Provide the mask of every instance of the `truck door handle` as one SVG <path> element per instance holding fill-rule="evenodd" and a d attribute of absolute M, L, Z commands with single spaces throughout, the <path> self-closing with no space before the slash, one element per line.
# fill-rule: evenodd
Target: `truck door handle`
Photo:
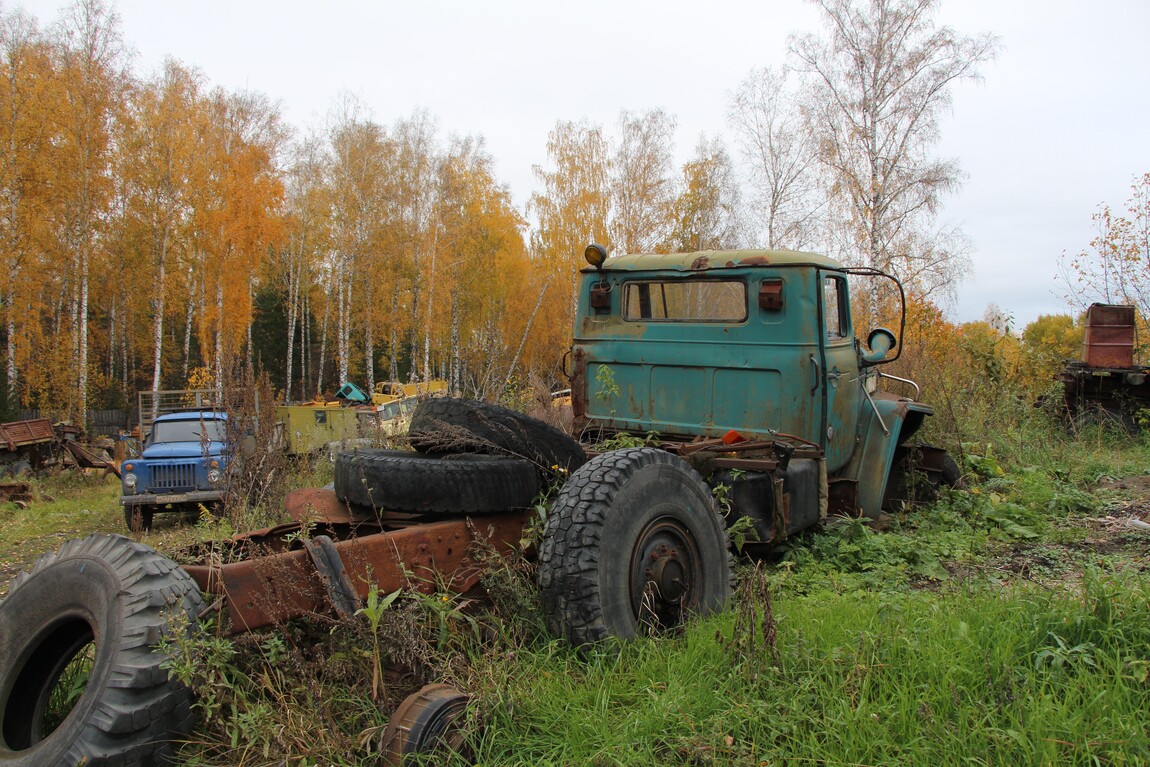
<path fill-rule="evenodd" d="M 813 393 L 819 388 L 820 382 L 820 366 L 814 354 L 809 354 L 809 360 L 811 364 L 814 375 L 814 381 L 810 391 Z"/>

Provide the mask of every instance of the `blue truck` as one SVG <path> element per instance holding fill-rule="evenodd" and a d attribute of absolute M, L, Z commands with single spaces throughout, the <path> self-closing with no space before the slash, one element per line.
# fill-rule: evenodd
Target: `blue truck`
<path fill-rule="evenodd" d="M 151 528 L 154 512 L 163 510 L 184 511 L 200 504 L 209 505 L 222 502 L 226 488 L 228 454 L 227 447 L 227 413 L 201 410 L 160 415 L 151 424 L 151 430 L 145 439 L 140 457 L 126 460 L 122 466 L 121 503 L 129 530 L 136 531 Z"/>

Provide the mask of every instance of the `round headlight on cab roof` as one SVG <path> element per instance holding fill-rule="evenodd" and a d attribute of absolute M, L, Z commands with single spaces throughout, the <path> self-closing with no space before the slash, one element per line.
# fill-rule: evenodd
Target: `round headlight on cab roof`
<path fill-rule="evenodd" d="M 607 251 L 605 247 L 595 243 L 591 243 L 585 250 L 584 256 L 588 263 L 597 269 L 601 268 L 607 257 Z"/>

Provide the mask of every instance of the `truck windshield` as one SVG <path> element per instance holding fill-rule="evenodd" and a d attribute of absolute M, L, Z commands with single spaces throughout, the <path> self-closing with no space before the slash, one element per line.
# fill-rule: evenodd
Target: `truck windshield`
<path fill-rule="evenodd" d="M 158 443 L 215 441 L 220 442 L 225 441 L 225 422 L 221 420 L 196 420 L 163 421 L 154 423 L 149 440 L 150 445 Z"/>

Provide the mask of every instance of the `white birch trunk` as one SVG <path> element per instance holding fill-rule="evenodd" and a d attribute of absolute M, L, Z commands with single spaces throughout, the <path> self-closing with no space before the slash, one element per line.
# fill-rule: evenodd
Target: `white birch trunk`
<path fill-rule="evenodd" d="M 218 401 L 222 401 L 223 389 L 223 321 L 224 299 L 222 274 L 217 281 L 216 302 L 216 317 L 214 363 L 215 391 Z"/>
<path fill-rule="evenodd" d="M 298 272 L 295 266 L 295 260 L 291 251 L 289 249 L 288 276 L 288 312 L 287 345 L 285 365 L 285 402 L 292 402 L 292 383 L 295 331 L 297 319 Z"/>
<path fill-rule="evenodd" d="M 163 329 L 165 306 L 166 260 L 167 237 L 165 232 L 161 237 L 159 252 L 159 264 L 155 296 L 153 300 L 154 319 L 153 324 L 153 372 L 152 389 L 157 390 L 161 389 Z"/>

